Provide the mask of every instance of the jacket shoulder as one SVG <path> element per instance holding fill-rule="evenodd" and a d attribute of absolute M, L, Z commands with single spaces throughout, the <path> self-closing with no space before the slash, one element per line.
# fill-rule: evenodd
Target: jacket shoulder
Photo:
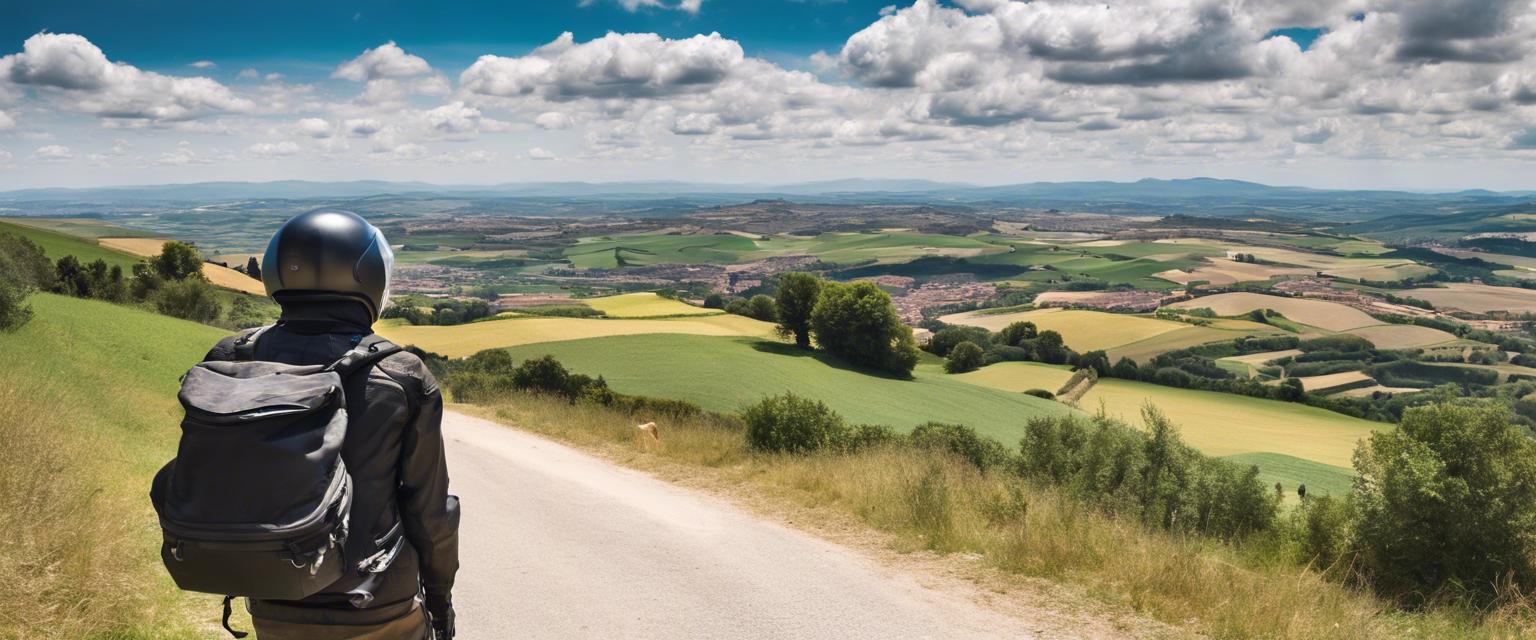
<path fill-rule="evenodd" d="M 438 391 L 438 384 L 435 378 L 418 356 L 407 351 L 400 351 L 384 358 L 376 364 L 378 368 L 414 395 L 420 397 L 428 396 Z"/>

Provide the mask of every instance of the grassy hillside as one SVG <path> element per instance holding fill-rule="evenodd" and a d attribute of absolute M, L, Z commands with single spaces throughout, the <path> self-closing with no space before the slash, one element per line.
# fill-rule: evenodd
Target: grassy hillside
<path fill-rule="evenodd" d="M 790 391 L 821 400 L 853 422 L 883 424 L 904 430 L 929 420 L 964 423 L 1006 443 L 1015 443 L 1025 420 L 1034 415 L 1069 412 L 1064 405 L 1028 396 L 972 385 L 947 377 L 931 366 L 920 367 L 914 381 L 885 378 L 849 369 L 781 343 L 753 339 L 659 334 L 591 339 L 520 346 L 508 350 L 517 360 L 551 354 L 573 370 L 590 375 L 601 375 L 619 392 L 688 400 L 715 411 L 734 411 L 765 396 Z"/>
<path fill-rule="evenodd" d="M 38 245 L 50 259 L 56 260 L 65 255 L 75 255 L 83 264 L 99 259 L 105 260 L 109 265 L 119 265 L 127 272 L 131 272 L 132 265 L 141 260 L 136 256 L 99 246 L 95 241 L 40 228 L 0 220 L 0 233 L 11 233 L 28 238 Z"/>
<path fill-rule="evenodd" d="M 221 330 L 102 302 L 40 294 L 29 299 L 37 316 L 14 334 L 0 334 L 0 386 L 6 411 L 0 412 L 0 488 L 0 526 L 14 534 L 0 550 L 0 619 L 29 631 L 17 637 L 189 638 L 206 636 L 217 612 L 215 598 L 182 596 L 159 566 L 157 525 L 146 495 L 154 471 L 175 453 L 180 413 L 175 397 L 179 378 L 223 334 Z"/>

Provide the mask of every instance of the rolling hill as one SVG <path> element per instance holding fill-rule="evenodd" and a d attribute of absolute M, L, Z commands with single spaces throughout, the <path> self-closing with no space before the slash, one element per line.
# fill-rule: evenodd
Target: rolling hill
<path fill-rule="evenodd" d="M 1030 396 L 967 384 L 941 373 L 935 365 L 920 365 L 913 380 L 900 380 L 849 369 L 839 363 L 779 342 L 750 338 L 655 334 L 597 338 L 517 346 L 507 350 L 518 360 L 552 355 L 574 371 L 603 378 L 618 392 L 687 400 L 714 411 L 731 412 L 764 397 L 789 391 L 822 401 L 854 423 L 884 424 L 903 431 L 926 421 L 962 423 L 1010 445 L 1017 441 L 1024 422 L 1031 416 L 1070 413 L 1066 406 Z"/>

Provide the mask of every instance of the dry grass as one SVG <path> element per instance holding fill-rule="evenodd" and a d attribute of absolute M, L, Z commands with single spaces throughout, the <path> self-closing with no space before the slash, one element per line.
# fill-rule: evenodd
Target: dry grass
<path fill-rule="evenodd" d="M 693 306 L 677 300 L 668 299 L 651 292 L 641 292 L 594 298 L 581 299 L 580 302 L 590 307 L 603 311 L 611 318 L 632 318 L 689 315 L 717 315 L 724 312 L 716 309 L 709 309 Z"/>
<path fill-rule="evenodd" d="M 0 545 L 0 638 L 185 638 L 199 635 L 187 627 L 188 613 L 158 574 L 157 559 L 146 542 L 142 487 L 128 487 L 101 465 L 112 458 L 111 449 L 85 435 L 72 423 L 90 418 L 73 410 L 61 398 L 41 397 L 35 388 L 27 388 L 17 372 L 0 372 L 0 443 L 0 530 L 5 532 Z"/>
<path fill-rule="evenodd" d="M 1184 323 L 1141 316 L 1082 310 L 1041 309 L 1030 311 L 1000 314 L 969 312 L 944 316 L 940 318 L 945 323 L 981 327 L 998 332 L 1013 322 L 1026 321 L 1034 323 L 1040 331 L 1050 330 L 1059 332 L 1068 346 L 1079 352 L 1113 348 L 1191 327 Z"/>
<path fill-rule="evenodd" d="M 1315 571 L 1299 566 L 1283 542 L 1265 537 L 1240 546 L 1161 533 L 1093 510 L 1053 489 L 1032 485 L 1003 473 L 985 474 L 947 455 L 901 447 L 881 448 L 851 455 L 782 456 L 754 454 L 746 449 L 742 435 L 727 423 L 709 418 L 662 423 L 662 445 L 646 445 L 628 417 L 605 409 L 537 398 L 516 398 L 483 411 L 503 421 L 608 455 L 623 464 L 660 472 L 670 480 L 701 484 L 738 496 L 787 501 L 802 510 L 794 520 L 829 511 L 846 515 L 887 536 L 898 549 L 967 554 L 1019 584 L 1042 578 L 1071 585 L 1115 611 L 1128 608 L 1183 629 L 1218 638 L 1501 638 L 1536 632 L 1531 616 L 1516 610 L 1496 612 L 1481 619 L 1452 610 L 1419 614 L 1393 613 L 1378 599 L 1327 580 Z"/>
<path fill-rule="evenodd" d="M 1210 308 L 1220 316 L 1238 316 L 1256 309 L 1270 309 L 1280 313 L 1286 318 L 1295 322 L 1332 331 L 1343 331 L 1382 323 L 1367 314 L 1351 307 L 1336 302 L 1251 293 L 1238 292 L 1213 295 L 1177 303 L 1169 306 L 1182 309 Z"/>
<path fill-rule="evenodd" d="M 1514 313 L 1536 312 L 1536 292 L 1520 288 L 1461 283 L 1452 283 L 1438 288 L 1423 288 L 1410 290 L 1405 294 L 1432 302 L 1437 308 L 1452 308 L 1479 313 L 1494 311 L 1506 311 Z"/>

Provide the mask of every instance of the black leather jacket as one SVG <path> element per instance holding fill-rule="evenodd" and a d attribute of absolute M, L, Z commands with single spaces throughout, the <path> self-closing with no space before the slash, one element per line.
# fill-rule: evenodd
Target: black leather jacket
<path fill-rule="evenodd" d="M 440 616 L 451 606 L 451 591 L 458 566 L 458 499 L 451 498 L 441 430 L 442 400 L 436 381 L 417 356 L 402 352 L 384 358 L 368 371 L 356 373 L 344 382 L 349 426 L 341 455 L 355 486 L 349 536 L 344 548 L 346 560 L 355 565 L 365 559 L 388 560 L 393 552 L 393 560 L 380 572 L 354 571 L 316 595 L 297 602 L 252 600 L 249 607 L 253 616 L 278 621 L 313 624 L 374 624 L 411 612 L 415 595 L 424 590 L 428 611 Z M 253 359 L 299 365 L 332 363 L 372 331 L 369 312 L 360 304 L 345 302 L 285 303 L 280 321 L 257 339 Z M 204 360 L 235 360 L 234 336 L 219 341 Z"/>

